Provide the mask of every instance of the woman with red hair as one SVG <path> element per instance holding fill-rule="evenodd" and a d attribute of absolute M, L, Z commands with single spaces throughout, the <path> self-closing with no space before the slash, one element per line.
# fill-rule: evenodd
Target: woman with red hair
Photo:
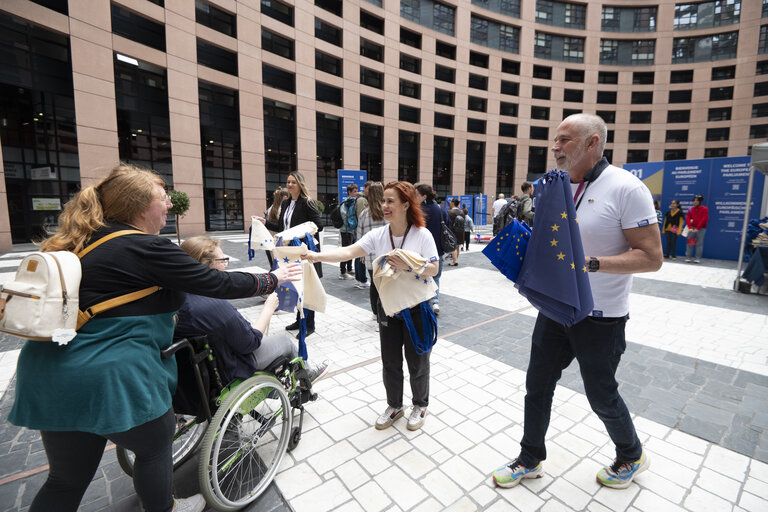
<path fill-rule="evenodd" d="M 353 245 L 319 253 L 309 252 L 306 257 L 311 262 L 338 262 L 373 254 L 377 258 L 397 249 L 404 249 L 418 254 L 428 262 L 419 275 L 426 277 L 436 275 L 438 271 L 438 252 L 432 235 L 426 228 L 420 205 L 420 197 L 413 185 L 407 182 L 389 182 L 384 188 L 382 210 L 387 225 L 371 230 Z M 386 316 L 379 300 L 378 313 L 383 370 L 383 380 L 386 391 L 388 407 L 376 422 L 375 427 L 381 430 L 389 427 L 404 414 L 403 403 L 403 353 L 408 364 L 413 406 L 407 424 L 408 430 L 417 430 L 423 426 L 426 415 L 429 397 L 430 352 L 418 353 L 404 320 L 398 316 Z M 388 255 L 386 262 L 395 270 L 408 272 L 412 270 L 411 266 L 397 255 Z M 417 331 L 422 324 L 422 309 L 417 306 L 409 309 Z"/>

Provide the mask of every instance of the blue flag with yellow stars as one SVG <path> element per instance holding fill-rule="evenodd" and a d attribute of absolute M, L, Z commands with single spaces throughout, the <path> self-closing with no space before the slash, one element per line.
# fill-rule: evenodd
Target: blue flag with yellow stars
<path fill-rule="evenodd" d="M 531 234 L 531 230 L 526 224 L 515 219 L 501 230 L 482 251 L 495 267 L 501 271 L 504 276 L 511 280 L 516 282 L 523 263 Z"/>
<path fill-rule="evenodd" d="M 574 202 L 568 173 L 561 171 L 549 171 L 541 180 L 535 191 L 536 203 L 535 227 L 532 231 L 527 250 L 516 284 L 520 294 L 527 298 L 532 305 L 547 317 L 566 326 L 570 326 L 582 320 L 591 313 L 594 306 Z"/>

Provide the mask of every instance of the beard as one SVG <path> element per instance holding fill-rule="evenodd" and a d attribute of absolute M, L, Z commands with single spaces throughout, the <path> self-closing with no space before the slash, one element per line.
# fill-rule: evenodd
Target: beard
<path fill-rule="evenodd" d="M 568 172 L 573 168 L 573 166 L 583 158 L 585 153 L 585 149 L 583 145 L 579 145 L 577 150 L 576 150 L 570 154 L 563 153 L 555 154 L 557 169 Z M 564 157 L 564 160 L 562 164 L 558 164 L 556 160 L 560 157 Z"/>

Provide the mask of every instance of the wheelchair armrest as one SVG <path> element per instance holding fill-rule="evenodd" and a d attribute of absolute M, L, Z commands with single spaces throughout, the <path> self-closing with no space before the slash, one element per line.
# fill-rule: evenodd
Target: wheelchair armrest
<path fill-rule="evenodd" d="M 191 351 L 191 355 L 196 353 L 196 347 L 201 347 L 203 343 L 207 338 L 206 336 L 197 336 L 199 337 L 187 338 L 181 338 L 176 340 L 169 346 L 161 351 L 161 355 L 163 359 L 168 359 L 181 349 L 187 348 Z"/>

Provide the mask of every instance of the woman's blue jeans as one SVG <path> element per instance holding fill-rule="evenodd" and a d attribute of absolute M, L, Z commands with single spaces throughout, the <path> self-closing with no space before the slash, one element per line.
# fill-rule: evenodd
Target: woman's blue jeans
<path fill-rule="evenodd" d="M 637 435 L 629 412 L 619 393 L 615 373 L 626 346 L 624 331 L 627 317 L 615 318 L 598 318 L 588 317 L 569 328 L 539 314 L 533 331 L 530 361 L 527 373 L 524 422 L 524 433 L 519 460 L 525 467 L 534 467 L 546 458 L 545 437 L 549 425 L 554 391 L 562 372 L 575 358 L 579 364 L 587 398 L 592 409 L 603 422 L 610 437 L 616 447 L 616 458 L 623 462 L 635 461 L 641 457 L 642 447 Z"/>

